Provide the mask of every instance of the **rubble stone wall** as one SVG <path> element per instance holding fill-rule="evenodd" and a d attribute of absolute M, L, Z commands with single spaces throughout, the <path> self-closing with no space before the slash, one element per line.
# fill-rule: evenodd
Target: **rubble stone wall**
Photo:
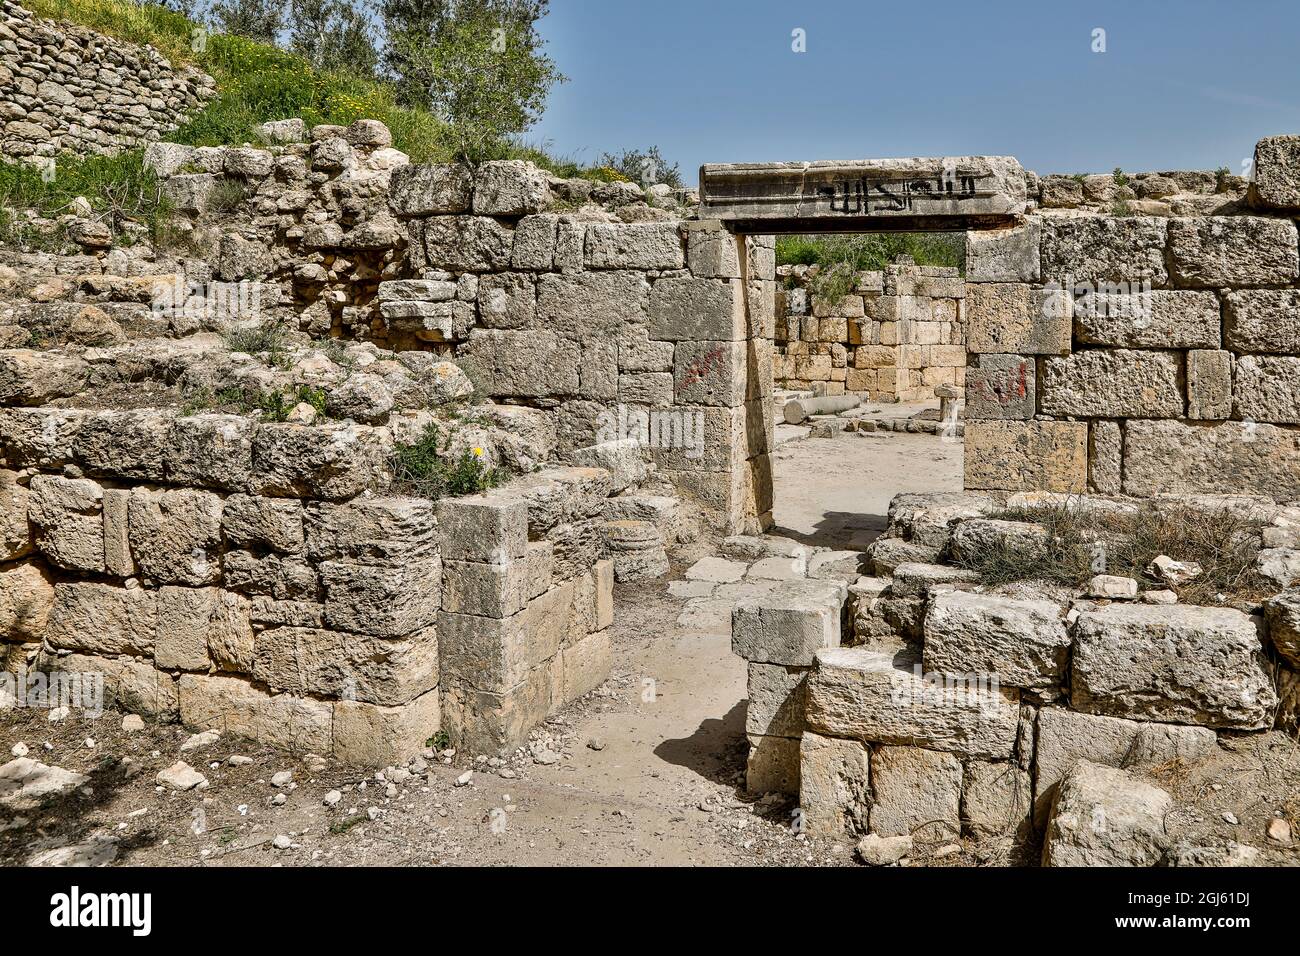
<path fill-rule="evenodd" d="M 216 94 L 213 78 L 191 67 L 174 67 L 152 47 L 139 47 L 69 23 L 40 19 L 10 0 L 0 0 L 0 145 L 6 158 L 56 157 L 61 151 L 79 155 L 112 154 L 158 139 Z"/>
<path fill-rule="evenodd" d="M 826 394 L 863 393 L 874 401 L 912 401 L 933 398 L 936 385 L 964 386 L 966 370 L 964 315 L 965 285 L 956 268 L 892 264 L 882 271 L 860 272 L 855 288 L 835 302 L 814 291 L 813 275 L 803 266 L 779 266 L 774 374 L 781 387 L 796 389 L 816 388 Z"/>
<path fill-rule="evenodd" d="M 1032 490 L 1136 495 L 1236 492 L 1290 500 L 1300 496 L 1300 265 L 1296 256 L 1300 139 L 1290 136 L 1260 141 L 1253 184 L 1213 174 L 1154 174 L 1134 180 L 1147 199 L 1118 198 L 1088 206 L 1084 197 L 1118 189 L 1113 177 L 1046 177 L 1039 186 L 1042 207 L 1016 228 L 968 234 L 966 303 L 967 338 L 965 483 L 970 490 Z"/>

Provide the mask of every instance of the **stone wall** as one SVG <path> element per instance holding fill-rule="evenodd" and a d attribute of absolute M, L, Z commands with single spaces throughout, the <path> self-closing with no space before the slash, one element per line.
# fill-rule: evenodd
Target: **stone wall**
<path fill-rule="evenodd" d="M 154 49 L 116 40 L 70 23 L 42 20 L 10 0 L 0 0 L 0 146 L 6 158 L 53 158 L 63 151 L 77 155 L 112 154 L 142 145 L 179 126 L 186 114 L 198 109 L 216 93 L 213 78 L 191 67 L 174 67 Z"/>
<path fill-rule="evenodd" d="M 1289 500 L 1300 496 L 1300 290 L 1296 220 L 1300 162 L 1296 136 L 1261 140 L 1249 196 L 1243 183 L 1210 174 L 1164 174 L 1137 178 L 1137 189 L 1149 196 L 1139 215 L 1112 215 L 1113 208 L 1057 210 L 1066 179 L 1048 176 L 1041 184 L 1043 207 L 1016 228 L 968 234 L 965 486 L 973 490 L 1035 490 L 1137 495 L 1237 492 Z M 1087 177 L 1071 183 L 1083 197 L 1092 186 Z"/>
<path fill-rule="evenodd" d="M 965 385 L 964 283 L 956 269 L 899 263 L 880 271 L 859 272 L 855 288 L 836 302 L 816 293 L 816 272 L 806 266 L 782 266 L 777 271 L 783 287 L 777 291 L 775 378 L 782 387 L 796 389 L 816 388 L 826 394 L 863 393 L 875 401 L 912 401 L 933 398 L 936 385 Z"/>

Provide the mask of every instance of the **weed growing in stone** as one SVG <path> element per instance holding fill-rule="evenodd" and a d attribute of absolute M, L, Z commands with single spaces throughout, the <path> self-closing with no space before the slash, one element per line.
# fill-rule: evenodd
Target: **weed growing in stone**
<path fill-rule="evenodd" d="M 448 456 L 449 441 L 440 441 L 440 430 L 437 423 L 430 423 L 414 443 L 397 445 L 393 455 L 392 468 L 395 484 L 409 493 L 434 500 L 439 498 L 481 493 L 502 483 L 507 475 L 503 470 L 488 466 L 483 459 L 482 449 L 467 450 L 454 457 Z"/>

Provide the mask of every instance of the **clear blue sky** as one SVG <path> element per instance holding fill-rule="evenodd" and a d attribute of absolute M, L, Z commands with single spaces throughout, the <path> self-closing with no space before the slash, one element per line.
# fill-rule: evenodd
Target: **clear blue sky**
<path fill-rule="evenodd" d="M 975 0 L 657 0 L 555 0 L 540 26 L 550 53 L 570 81 L 552 92 L 545 117 L 528 135 L 558 153 L 590 162 L 603 151 L 657 145 L 693 184 L 701 162 L 837 159 L 920 155 L 1011 154 L 1037 172 L 1081 172 L 1240 168 L 1261 135 L 1300 132 L 1300 2 L 1294 0 L 1076 2 Z M 806 30 L 807 53 L 793 53 L 791 31 Z M 1094 28 L 1106 30 L 1106 53 L 1092 53 Z"/>

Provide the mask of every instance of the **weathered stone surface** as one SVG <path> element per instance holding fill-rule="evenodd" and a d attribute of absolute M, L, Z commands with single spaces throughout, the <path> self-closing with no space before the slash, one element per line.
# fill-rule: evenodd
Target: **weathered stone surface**
<path fill-rule="evenodd" d="M 536 316 L 536 287 L 532 275 L 513 273 L 486 274 L 481 277 L 478 288 L 478 300 L 479 316 L 482 323 L 489 328 L 512 329 L 532 327 Z"/>
<path fill-rule="evenodd" d="M 142 574 L 156 582 L 196 585 L 215 583 L 220 575 L 218 554 L 220 543 L 221 499 L 215 494 L 187 489 L 151 490 L 143 486 L 131 489 L 127 504 L 130 542 Z"/>
<path fill-rule="evenodd" d="M 971 282 L 1038 282 L 1041 274 L 1040 255 L 1041 218 L 1027 217 L 1023 225 L 994 230 L 971 230 L 966 233 L 966 281 Z"/>
<path fill-rule="evenodd" d="M 794 219 L 798 220 L 978 217 L 1009 217 L 1024 213 L 1026 196 L 1024 171 L 1013 157 L 967 156 L 780 163 L 706 164 L 700 172 L 701 217 L 728 220 Z"/>
<path fill-rule="evenodd" d="M 1160 218 L 1134 217 L 1051 217 L 1043 219 L 1041 252 L 1043 281 L 1053 281 L 1067 290 L 1082 282 L 1120 282 L 1132 284 L 1148 281 L 1155 287 L 1165 287 L 1168 277 L 1164 257 L 1168 221 Z"/>
<path fill-rule="evenodd" d="M 389 565 L 434 555 L 438 548 L 438 533 L 434 503 L 420 498 L 362 496 L 347 502 L 311 502 L 307 504 L 304 515 L 308 555 L 316 561 L 345 560 L 361 564 Z"/>
<path fill-rule="evenodd" d="M 1214 731 L 1204 727 L 1151 723 L 1083 713 L 1060 707 L 1039 708 L 1036 725 L 1035 768 L 1035 813 L 1040 823 L 1045 820 L 1059 782 L 1080 758 L 1096 764 L 1120 768 L 1154 767 L 1176 760 L 1192 762 L 1212 752 L 1217 745 Z"/>
<path fill-rule="evenodd" d="M 973 760 L 966 763 L 961 801 L 961 822 L 964 831 L 978 840 L 1009 836 L 1018 841 L 1025 841 L 1031 838 L 1031 811 L 1032 781 L 1029 772 L 1012 763 L 977 761 Z"/>
<path fill-rule="evenodd" d="M 400 637 L 435 623 L 441 603 L 441 560 L 436 556 L 385 567 L 347 562 L 322 562 L 318 568 L 325 595 L 325 616 L 330 628 L 385 637 Z"/>
<path fill-rule="evenodd" d="M 54 583 L 43 566 L 31 561 L 0 566 L 0 639 L 12 642 L 39 642 L 45 634 L 46 626 L 55 598 Z"/>
<path fill-rule="evenodd" d="M 508 618 L 497 619 L 442 611 L 437 620 L 443 680 L 498 693 L 527 681 L 532 670 L 553 658 L 566 637 L 573 610 L 574 586 L 570 580 L 555 586 L 529 603 L 526 609 Z"/>
<path fill-rule="evenodd" d="M 472 171 L 459 164 L 409 164 L 393 171 L 389 199 L 391 207 L 396 214 L 404 217 L 462 213 L 469 210 L 473 187 Z"/>
<path fill-rule="evenodd" d="M 387 707 L 359 701 L 339 700 L 333 705 L 333 756 L 341 762 L 355 766 L 386 767 L 402 764 L 421 753 L 427 740 L 436 736 L 440 728 L 439 694 L 435 689 L 412 701 L 396 707 Z"/>
<path fill-rule="evenodd" d="M 1224 347 L 1239 353 L 1300 353 L 1300 289 L 1248 289 L 1229 291 L 1224 298 Z"/>
<path fill-rule="evenodd" d="M 628 325 L 642 325 L 646 322 L 648 298 L 650 291 L 643 274 L 629 271 L 569 274 L 550 274 L 539 277 L 537 314 L 539 325 L 550 331 L 580 336 L 618 332 Z"/>
<path fill-rule="evenodd" d="M 799 738 L 755 736 L 750 735 L 746 775 L 746 790 L 752 794 L 779 793 L 797 795 L 800 790 L 800 742 Z"/>
<path fill-rule="evenodd" d="M 1264 605 L 1264 612 L 1268 627 L 1269 638 L 1279 654 L 1294 667 L 1300 668 L 1300 591 L 1288 591 L 1270 598 Z"/>
<path fill-rule="evenodd" d="M 1124 492 L 1143 497 L 1161 494 L 1217 494 L 1224 489 L 1224 475 L 1232 475 L 1232 489 L 1241 493 L 1258 494 L 1283 500 L 1300 499 L 1300 431 L 1251 422 L 1227 422 L 1215 425 L 1196 425 L 1169 420 L 1129 421 L 1124 426 Z"/>
<path fill-rule="evenodd" d="M 832 648 L 819 651 L 809 683 L 806 716 L 808 727 L 818 733 L 902 745 L 915 745 L 977 757 L 1007 758 L 1015 745 L 1019 717 L 1018 692 L 975 682 L 944 681 L 941 675 L 923 675 L 918 658 L 907 652 L 881 652 L 855 648 Z"/>
<path fill-rule="evenodd" d="M 561 683 L 556 704 L 566 704 L 593 690 L 609 678 L 612 655 L 611 635 L 607 628 L 591 634 L 584 638 L 570 643 L 559 651 L 557 657 Z"/>
<path fill-rule="evenodd" d="M 1212 292 L 1151 290 L 1138 289 L 1130 292 L 1089 291 L 1075 300 L 1073 310 L 1075 334 L 1080 342 L 1122 348 L 1153 348 L 1157 349 L 1190 348 L 1217 349 L 1220 345 L 1220 312 L 1218 299 Z"/>
<path fill-rule="evenodd" d="M 657 340 L 738 341 L 748 338 L 745 312 L 743 287 L 740 281 L 682 277 L 678 278 L 661 278 L 654 283 L 649 300 L 648 324 L 650 337 Z"/>
<path fill-rule="evenodd" d="M 674 394 L 676 403 L 684 405 L 703 405 L 735 407 L 745 403 L 747 389 L 748 345 L 742 342 L 689 341 L 676 343 L 674 358 Z"/>
<path fill-rule="evenodd" d="M 45 640 L 51 647 L 94 654 L 129 654 L 148 656 L 153 654 L 156 632 L 156 597 L 154 592 L 138 587 L 129 589 L 94 583 L 81 582 L 56 584 L 53 604 L 44 633 Z"/>
<path fill-rule="evenodd" d="M 12 561 L 30 553 L 32 549 L 31 531 L 28 524 L 28 515 L 30 500 L 28 482 L 19 482 L 19 472 L 0 468 L 0 562 Z"/>
<path fill-rule="evenodd" d="M 1256 144 L 1252 169 L 1253 178 L 1249 194 L 1252 205 L 1258 208 L 1293 210 L 1300 209 L 1300 136 L 1292 135 L 1262 137 Z"/>
<path fill-rule="evenodd" d="M 967 325 L 967 348 L 968 352 L 1033 355 L 1040 354 L 1052 355 L 1069 353 L 1071 344 L 1071 299 L 1066 289 L 1035 289 L 1024 283 L 970 283 L 967 287 L 965 310 Z"/>
<path fill-rule="evenodd" d="M 258 428 L 254 444 L 254 469 L 251 489 L 254 493 L 280 497 L 312 497 L 330 500 L 345 498 L 382 486 L 386 481 L 387 456 L 391 446 L 391 439 L 386 430 L 351 424 L 332 424 L 316 427 L 284 423 L 263 425 Z"/>
<path fill-rule="evenodd" d="M 910 746 L 881 746 L 874 751 L 871 762 L 871 780 L 873 800 L 870 810 L 870 830 L 884 837 L 908 835 L 929 840 L 951 839 L 960 836 L 960 804 L 963 776 L 962 763 L 954 755 Z"/>
<path fill-rule="evenodd" d="M 31 758 L 25 756 L 16 758 L 0 766 L 0 805 L 11 811 L 33 810 L 39 808 L 43 802 L 57 795 L 84 785 L 90 780 L 88 776 L 57 766 L 47 765 Z"/>
<path fill-rule="evenodd" d="M 964 466 L 966 489 L 1083 493 L 1087 486 L 1087 424 L 1079 422 L 1018 422 L 972 421 L 966 426 Z"/>
<path fill-rule="evenodd" d="M 1121 770 L 1100 766 L 1084 760 L 1078 762 L 1063 781 L 1053 806 L 1044 843 L 1043 866 L 1154 866 L 1161 860 L 1169 842 L 1165 829 L 1165 816 L 1173 806 L 1173 801 L 1165 791 L 1137 779 Z"/>
<path fill-rule="evenodd" d="M 1183 390 L 1180 378 L 1181 366 L 1177 353 L 1120 349 L 1094 349 L 1044 360 L 1041 412 L 1053 416 L 1171 418 L 1182 417 L 1184 410 Z"/>
<path fill-rule="evenodd" d="M 1071 701 L 1074 707 L 1092 713 L 1216 727 L 1260 729 L 1271 725 L 1277 698 L 1255 620 L 1238 611 L 1224 608 L 1116 604 L 1080 614 L 1074 626 Z"/>
<path fill-rule="evenodd" d="M 473 210 L 476 215 L 511 216 L 531 214 L 541 211 L 549 201 L 550 193 L 546 172 L 534 165 L 520 160 L 504 160 L 480 163 L 474 170 Z"/>
<path fill-rule="evenodd" d="M 302 557 L 271 554 L 261 555 L 241 550 L 228 550 L 221 558 L 222 583 L 225 587 L 251 595 L 264 595 L 280 600 L 302 600 L 317 601 L 320 597 L 319 580 L 314 566 Z"/>
<path fill-rule="evenodd" d="M 87 415 L 81 422 L 72 445 L 73 455 L 89 474 L 156 481 L 166 480 L 165 459 L 171 447 L 174 413 L 151 409 L 111 410 Z"/>
<path fill-rule="evenodd" d="M 522 742 L 531 728 L 545 719 L 552 706 L 555 681 L 552 660 L 548 664 L 534 669 L 525 681 L 502 692 L 484 691 L 444 680 L 440 685 L 442 726 L 448 733 L 454 746 L 478 753 L 494 753 Z"/>
<path fill-rule="evenodd" d="M 997 419 L 1031 420 L 1036 412 L 1036 363 L 1033 358 L 1020 355 L 982 354 L 977 356 L 978 365 L 968 366 L 966 370 L 965 394 L 966 402 L 964 412 L 966 420 Z"/>
<path fill-rule="evenodd" d="M 31 478 L 27 516 L 33 527 L 35 545 L 51 564 L 71 570 L 103 573 L 105 569 L 104 526 L 102 515 L 103 488 L 90 479 L 75 479 L 37 474 Z"/>
<path fill-rule="evenodd" d="M 1221 420 L 1231 417 L 1233 388 L 1233 354 L 1225 350 L 1193 349 L 1187 353 L 1187 366 L 1188 418 L 1202 420 Z"/>
<path fill-rule="evenodd" d="M 746 732 L 753 735 L 797 737 L 803 733 L 803 715 L 805 703 L 807 668 L 750 662 L 748 666 L 746 721 Z"/>
<path fill-rule="evenodd" d="M 112 658 L 103 656 L 73 653 L 41 658 L 41 666 L 73 673 L 102 675 L 106 704 L 134 713 L 165 721 L 175 721 L 179 715 L 179 699 L 177 685 L 170 675 L 156 669 L 152 660 L 123 657 Z"/>
<path fill-rule="evenodd" d="M 238 494 L 225 498 L 221 519 L 221 530 L 228 542 L 243 548 L 253 547 L 288 553 L 296 553 L 303 550 L 305 540 L 302 504 L 295 500 L 277 499 Z"/>
<path fill-rule="evenodd" d="M 42 405 L 52 400 L 77 394 L 85 388 L 90 369 L 87 363 L 76 357 L 25 349 L 0 350 L 0 403 L 7 405 Z"/>
<path fill-rule="evenodd" d="M 584 263 L 588 269 L 636 269 L 651 270 L 684 268 L 685 262 L 682 240 L 677 222 L 611 224 L 593 223 L 586 229 Z"/>
<path fill-rule="evenodd" d="M 871 804 L 870 783 L 870 750 L 860 741 L 827 737 L 805 730 L 800 740 L 800 769 L 799 808 L 802 814 L 803 832 L 813 836 L 839 837 L 845 833 L 865 833 L 868 828 L 868 812 Z"/>
<path fill-rule="evenodd" d="M 912 836 L 882 837 L 876 834 L 869 834 L 858 841 L 855 850 L 859 859 L 867 866 L 890 866 L 899 863 L 911 854 L 914 846 Z"/>
<path fill-rule="evenodd" d="M 11 467 L 30 466 L 58 466 L 66 463 L 74 457 L 74 444 L 78 439 L 82 425 L 90 416 L 85 411 L 57 408 L 0 408 L 0 444 Z"/>
<path fill-rule="evenodd" d="M 1177 285 L 1188 287 L 1252 286 L 1293 283 L 1300 272 L 1300 255 L 1298 251 L 1296 226 L 1290 221 L 1255 217 L 1234 216 L 1173 219 L 1169 222 L 1169 253 L 1172 278 Z"/>
<path fill-rule="evenodd" d="M 1237 359 L 1232 387 L 1233 402 L 1237 416 L 1247 421 L 1289 424 L 1300 423 L 1300 358 L 1295 357 L 1246 355 Z"/>
<path fill-rule="evenodd" d="M 430 267 L 455 271 L 483 272 L 508 268 L 512 249 L 513 231 L 495 220 L 479 216 L 436 216 L 419 222 L 420 227 L 413 239 L 423 251 L 423 260 Z"/>
<path fill-rule="evenodd" d="M 994 549 L 1003 549 L 1024 553 L 1031 553 L 1044 547 L 1048 540 L 1048 533 L 1042 525 L 1020 521 L 979 518 L 969 518 L 958 521 L 953 528 L 949 545 L 952 556 L 959 560 L 975 560 Z"/>
<path fill-rule="evenodd" d="M 949 565 L 912 562 L 904 562 L 895 567 L 890 588 L 891 595 L 900 598 L 926 598 L 936 586 L 964 588 L 977 584 L 982 580 L 977 572 Z"/>
<path fill-rule="evenodd" d="M 693 275 L 702 278 L 741 278 L 740 257 L 736 236 L 722 228 L 720 222 L 707 220 L 685 223 L 687 242 L 687 265 Z"/>
<path fill-rule="evenodd" d="M 436 686 L 439 679 L 439 649 L 434 627 L 429 627 L 401 639 L 392 640 L 370 635 L 306 628 L 283 627 L 269 629 L 258 634 L 252 676 L 274 691 L 304 696 L 336 697 L 387 706 L 403 705 Z"/>
<path fill-rule="evenodd" d="M 448 560 L 473 561 L 502 565 L 525 556 L 528 539 L 529 506 L 523 498 L 500 492 L 479 496 L 439 500 L 437 507 L 438 526 L 441 537 L 441 556 Z"/>
<path fill-rule="evenodd" d="M 157 635 L 155 646 L 155 660 L 159 668 L 169 670 L 207 671 L 211 663 L 208 653 L 210 622 L 218 607 L 219 591 L 215 588 L 190 588 L 165 586 L 158 589 L 156 599 Z"/>
<path fill-rule="evenodd" d="M 805 667 L 812 665 L 814 655 L 819 649 L 839 646 L 841 634 L 841 613 L 847 591 L 838 583 L 817 581 L 790 581 L 770 594 L 739 604 L 732 612 L 732 652 L 750 662 Z"/>
<path fill-rule="evenodd" d="M 293 752 L 330 753 L 332 746 L 333 707 L 330 703 L 283 694 L 272 695 L 260 690 L 247 680 L 221 675 L 202 675 L 184 674 L 179 681 L 180 716 L 186 726 L 197 729 L 214 729 Z"/>
<path fill-rule="evenodd" d="M 169 445 L 164 454 L 164 463 L 167 479 L 170 483 L 240 490 L 246 487 L 252 472 L 252 453 L 255 424 L 243 416 L 206 414 L 180 417 L 173 421 L 169 437 Z"/>
<path fill-rule="evenodd" d="M 508 617 L 524 609 L 528 602 L 548 589 L 552 581 L 553 545 L 549 542 L 535 542 L 528 545 L 524 557 L 499 564 L 473 561 L 447 560 L 442 563 L 443 610 L 496 618 Z"/>
<path fill-rule="evenodd" d="M 941 549 L 948 544 L 953 525 L 960 520 L 983 517 L 996 509 L 992 497 L 976 492 L 936 492 L 932 493 L 899 493 L 891 499 L 888 511 L 889 534 L 907 539 L 914 544 Z M 928 559 L 915 559 L 934 561 L 933 555 Z"/>
<path fill-rule="evenodd" d="M 495 397 L 538 397 L 579 394 L 580 389 L 578 354 L 573 342 L 548 331 L 507 331 L 482 329 L 473 331 L 467 344 L 458 359 L 472 371 L 486 393 Z"/>
<path fill-rule="evenodd" d="M 1058 685 L 1065 677 L 1070 640 L 1058 605 L 1044 601 L 1024 600 L 958 591 L 946 591 L 931 596 L 924 623 L 924 669 L 963 675 L 975 673 L 988 675 L 1001 684 L 1013 687 L 1048 687 Z"/>

